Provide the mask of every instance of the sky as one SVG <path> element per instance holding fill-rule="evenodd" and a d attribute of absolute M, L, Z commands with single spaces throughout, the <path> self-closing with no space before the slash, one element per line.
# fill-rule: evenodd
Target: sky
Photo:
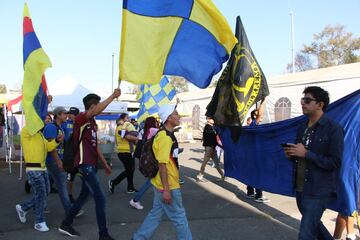
<path fill-rule="evenodd" d="M 45 72 L 49 87 L 65 78 L 72 78 L 90 90 L 95 92 L 110 91 L 113 84 L 117 85 L 120 44 L 122 1 L 118 0 L 93 1 L 77 0 L 48 1 L 43 0 L 28 0 L 27 2 L 32 19 L 35 31 L 42 46 L 54 66 Z M 346 30 L 360 37 L 360 0 L 344 0 L 340 1 L 332 0 L 250 0 L 246 1 L 238 0 L 212 0 L 228 21 L 234 32 L 236 16 L 240 15 L 253 51 L 264 73 L 267 78 L 284 73 L 287 64 L 291 62 L 291 23 L 290 10 L 294 12 L 295 40 L 295 51 L 300 50 L 304 44 L 309 44 L 312 40 L 313 34 L 318 33 L 328 25 L 341 24 L 347 26 Z M 22 49 L 23 38 L 22 33 L 22 17 L 24 1 L 20 0 L 0 0 L 0 84 L 6 84 L 8 89 L 20 88 L 23 76 Z M 121 88 L 125 92 L 129 90 L 129 84 L 121 84 Z M 112 57 L 114 53 L 114 73 L 112 69 Z M 114 75 L 114 80 L 112 84 L 112 71 Z"/>

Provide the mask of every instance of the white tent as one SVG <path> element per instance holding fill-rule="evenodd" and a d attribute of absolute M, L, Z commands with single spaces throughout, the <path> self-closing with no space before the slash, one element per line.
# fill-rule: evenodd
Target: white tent
<path fill-rule="evenodd" d="M 75 80 L 68 76 L 65 77 L 51 86 L 49 86 L 49 92 L 53 97 L 53 101 L 49 107 L 49 111 L 50 111 L 59 106 L 65 107 L 67 110 L 71 107 L 76 107 L 80 109 L 80 111 L 84 111 L 84 108 L 82 100 L 87 94 L 91 93 L 91 91 L 81 85 Z M 113 101 L 104 111 L 104 113 L 120 113 L 127 112 L 127 103 L 119 101 Z"/>
<path fill-rule="evenodd" d="M 306 86 L 320 86 L 329 92 L 330 96 L 330 102 L 333 102 L 359 89 L 360 89 L 360 63 L 353 63 L 344 65 L 301 72 L 290 74 L 286 74 L 268 78 L 268 83 L 271 94 L 267 97 L 264 118 L 264 123 L 277 121 L 298 116 L 302 114 L 300 99 L 302 96 L 302 92 Z M 179 112 L 183 114 L 195 115 L 199 116 L 198 119 L 200 125 L 204 124 L 206 108 L 213 95 L 215 88 L 208 88 L 177 94 L 180 101 L 178 108 Z M 192 119 L 195 123 L 198 120 Z"/>

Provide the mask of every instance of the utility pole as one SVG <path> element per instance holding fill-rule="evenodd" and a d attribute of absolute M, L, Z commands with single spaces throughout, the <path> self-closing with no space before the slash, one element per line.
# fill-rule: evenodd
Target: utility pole
<path fill-rule="evenodd" d="M 291 9 L 290 13 L 291 19 L 291 33 L 292 45 L 291 49 L 292 57 L 292 73 L 295 73 L 295 61 L 294 44 L 294 13 Z"/>
<path fill-rule="evenodd" d="M 111 83 L 111 88 L 110 95 L 114 90 L 113 82 L 114 72 L 114 57 L 115 55 L 116 54 L 112 53 L 112 72 L 111 81 L 112 85 Z"/>

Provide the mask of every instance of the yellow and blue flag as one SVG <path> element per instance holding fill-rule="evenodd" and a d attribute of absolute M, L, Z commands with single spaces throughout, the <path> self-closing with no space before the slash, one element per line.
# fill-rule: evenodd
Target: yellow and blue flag
<path fill-rule="evenodd" d="M 121 40 L 119 80 L 125 80 L 137 84 L 153 84 L 158 83 L 163 75 L 181 76 L 201 88 L 205 88 L 210 84 L 212 77 L 222 69 L 222 65 L 228 58 L 237 41 L 226 20 L 221 14 L 211 0 L 123 0 L 123 7 L 122 34 Z"/>
<path fill-rule="evenodd" d="M 26 124 L 28 127 L 29 133 L 32 135 L 42 129 L 44 125 L 43 120 L 47 113 L 48 106 L 47 91 L 47 87 L 44 73 L 47 68 L 51 67 L 51 62 L 47 55 L 44 51 L 34 31 L 30 14 L 26 3 L 25 2 L 23 14 L 23 56 L 24 76 L 22 89 L 23 93 L 23 108 L 25 115 Z"/>
<path fill-rule="evenodd" d="M 137 118 L 139 123 L 144 121 L 148 117 L 157 113 L 160 106 L 170 103 L 173 98 L 175 97 L 176 93 L 174 88 L 171 84 L 165 75 L 161 80 L 159 84 L 142 84 L 140 87 L 141 95 L 140 93 L 139 99 L 140 107 Z"/>

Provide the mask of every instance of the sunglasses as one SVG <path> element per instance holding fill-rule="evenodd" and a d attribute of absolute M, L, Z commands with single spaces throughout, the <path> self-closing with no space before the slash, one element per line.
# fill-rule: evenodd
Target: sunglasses
<path fill-rule="evenodd" d="M 316 101 L 316 99 L 311 98 L 307 97 L 303 97 L 302 99 L 301 97 L 301 102 L 305 103 L 303 104 L 308 104 L 312 102 L 313 101 L 317 102 Z"/>

